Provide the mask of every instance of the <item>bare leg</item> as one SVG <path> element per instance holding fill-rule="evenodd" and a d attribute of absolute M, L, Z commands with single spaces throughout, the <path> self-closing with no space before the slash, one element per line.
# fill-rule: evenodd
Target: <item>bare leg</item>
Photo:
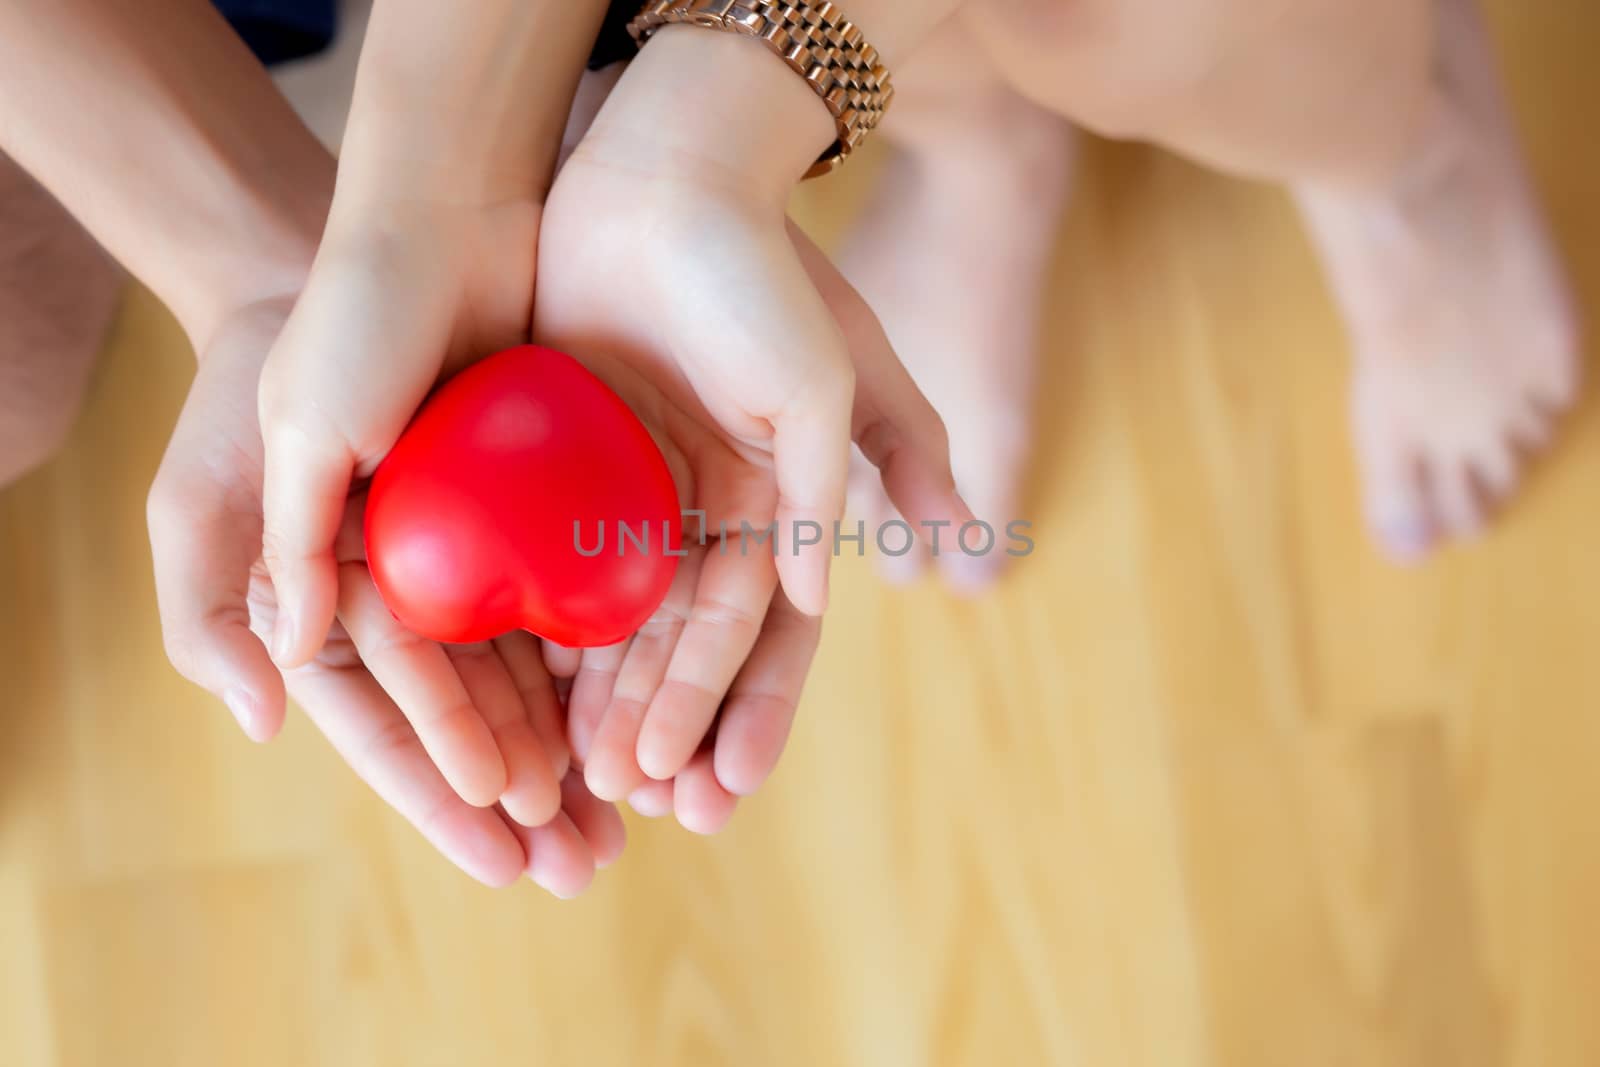
<path fill-rule="evenodd" d="M 0 154 L 0 488 L 47 460 L 64 440 L 76 416 L 111 319 L 121 285 L 120 274 L 100 248 L 45 191 L 4 156 Z"/>
<path fill-rule="evenodd" d="M 1573 304 L 1522 162 L 1482 19 L 1473 0 L 975 0 L 963 17 L 1025 94 L 1089 127 L 1158 142 L 1234 172 L 1284 181 L 1299 201 L 1348 325 L 1356 358 L 1352 419 L 1371 527 L 1379 543 L 1398 559 L 1415 559 L 1444 536 L 1469 536 L 1480 528 L 1487 506 L 1505 499 L 1517 485 L 1521 452 L 1541 446 L 1576 388 L 1578 338 Z"/>
<path fill-rule="evenodd" d="M 1228 172 L 1277 181 L 1358 181 L 1386 175 L 1411 147 L 1429 96 L 1428 62 L 1433 50 L 1432 0 L 968 0 L 958 18 L 1022 95 L 1086 128 L 1114 138 L 1152 141 Z"/>
<path fill-rule="evenodd" d="M 871 201 L 839 258 L 841 268 L 877 312 L 901 358 L 947 423 L 958 485 L 975 514 L 999 531 L 1019 516 L 1019 492 L 1032 441 L 1031 412 L 1043 281 L 1070 186 L 1075 134 L 1069 124 L 1015 93 L 967 47 L 965 35 L 953 24 L 940 32 L 897 76 L 896 104 L 883 129 L 894 151 Z M 941 538 L 941 568 L 954 586 L 971 592 L 992 582 L 1004 556 L 966 557 L 948 534 Z M 871 523 L 895 517 L 875 478 L 860 478 L 854 483 L 853 510 Z M 911 579 L 926 565 L 920 551 L 902 558 L 884 557 L 882 570 L 892 579 Z"/>
<path fill-rule="evenodd" d="M 1480 532 L 1489 509 L 1506 500 L 1518 484 L 1523 455 L 1546 445 L 1556 415 L 1572 405 L 1579 373 L 1577 314 L 1523 161 L 1496 73 L 1488 35 L 1474 0 L 1440 0 L 1437 96 L 1416 150 L 1389 182 L 1367 191 L 1304 182 L 1294 188 L 1348 324 L 1355 354 L 1352 427 L 1365 483 L 1367 519 L 1376 539 L 1398 560 L 1416 559 L 1443 537 L 1467 538 Z"/>

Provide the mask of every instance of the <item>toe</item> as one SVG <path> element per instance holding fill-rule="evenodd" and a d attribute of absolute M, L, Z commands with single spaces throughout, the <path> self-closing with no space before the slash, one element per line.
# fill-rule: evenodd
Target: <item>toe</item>
<path fill-rule="evenodd" d="M 1540 406 L 1553 413 L 1565 412 L 1573 406 L 1578 397 L 1583 369 L 1582 344 L 1574 315 L 1551 315 L 1551 322 L 1529 341 L 1530 350 L 1525 353 L 1525 360 L 1537 369 L 1532 379 L 1533 392 Z"/>
<path fill-rule="evenodd" d="M 1358 449 L 1364 484 L 1364 509 L 1370 533 L 1384 553 L 1397 563 L 1413 564 L 1425 557 L 1435 542 L 1438 530 L 1423 489 L 1418 460 L 1409 449 L 1387 439 L 1361 440 L 1358 434 Z"/>
<path fill-rule="evenodd" d="M 1552 437 L 1553 419 L 1547 414 L 1530 398 L 1524 398 L 1508 416 L 1506 430 L 1509 441 L 1516 448 L 1528 453 L 1540 452 L 1548 447 Z"/>
<path fill-rule="evenodd" d="M 918 579 L 925 568 L 925 551 L 919 543 L 909 543 L 905 529 L 886 525 L 903 521 L 884 490 L 880 473 L 857 452 L 853 450 L 846 510 L 852 534 L 855 521 L 863 522 L 861 551 L 870 556 L 880 577 L 891 585 L 909 585 Z"/>
<path fill-rule="evenodd" d="M 1396 563 L 1410 565 L 1422 561 L 1433 548 L 1436 538 L 1435 526 L 1422 508 L 1411 509 L 1389 508 L 1369 517 L 1370 528 L 1381 549 Z"/>
<path fill-rule="evenodd" d="M 964 530 L 950 531 L 942 542 L 939 564 L 942 577 L 955 592 L 973 596 L 994 586 L 1005 569 L 1008 524 L 1024 518 L 1019 512 L 1022 484 L 1029 452 L 1028 434 L 1012 411 L 1013 423 L 985 433 L 963 435 L 954 463 L 958 486 L 977 520 Z"/>
<path fill-rule="evenodd" d="M 880 486 L 876 491 L 878 495 L 875 508 L 868 520 L 866 534 L 868 541 L 868 551 L 875 553 L 877 571 L 883 579 L 893 585 L 909 585 L 918 580 L 926 570 L 929 551 L 919 532 L 908 524 L 890 502 Z"/>
<path fill-rule="evenodd" d="M 1483 443 L 1471 459 L 1469 472 L 1482 500 L 1497 508 L 1503 505 L 1516 489 L 1519 479 L 1519 466 L 1516 454 L 1508 439 L 1492 436 Z"/>
<path fill-rule="evenodd" d="M 1428 481 L 1435 513 L 1441 531 L 1452 538 L 1464 540 L 1474 539 L 1482 533 L 1485 521 L 1483 504 L 1474 481 L 1470 464 L 1462 457 L 1449 457 L 1430 464 Z"/>

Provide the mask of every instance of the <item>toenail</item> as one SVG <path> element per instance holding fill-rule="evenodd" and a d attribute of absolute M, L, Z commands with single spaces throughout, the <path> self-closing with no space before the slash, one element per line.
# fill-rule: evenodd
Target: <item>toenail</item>
<path fill-rule="evenodd" d="M 1379 538 L 1386 552 L 1398 563 L 1411 564 L 1419 562 L 1428 555 L 1434 540 L 1429 530 L 1424 524 L 1411 520 L 1392 520 L 1378 523 Z"/>
<path fill-rule="evenodd" d="M 1004 560 L 992 553 L 979 556 L 973 556 L 960 553 L 953 555 L 945 554 L 940 557 L 941 572 L 953 591 L 963 595 L 977 595 L 987 591 L 995 584 L 1004 568 Z"/>
<path fill-rule="evenodd" d="M 883 579 L 893 585 L 910 585 L 919 578 L 923 570 L 922 548 L 915 544 L 910 551 L 898 556 L 882 554 L 877 561 L 877 569 Z"/>

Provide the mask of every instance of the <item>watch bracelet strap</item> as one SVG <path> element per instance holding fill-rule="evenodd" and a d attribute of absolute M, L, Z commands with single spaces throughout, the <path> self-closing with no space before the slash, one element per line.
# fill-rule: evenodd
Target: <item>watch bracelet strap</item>
<path fill-rule="evenodd" d="M 838 138 L 807 172 L 806 179 L 836 170 L 879 124 L 894 96 L 891 78 L 874 47 L 866 43 L 860 30 L 829 0 L 647 0 L 627 28 L 640 47 L 663 25 L 685 24 L 759 38 L 815 91 L 835 120 Z"/>

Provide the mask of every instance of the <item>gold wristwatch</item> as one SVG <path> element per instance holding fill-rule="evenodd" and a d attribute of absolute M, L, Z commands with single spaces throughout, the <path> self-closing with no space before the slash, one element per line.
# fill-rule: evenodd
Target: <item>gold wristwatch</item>
<path fill-rule="evenodd" d="M 811 86 L 831 112 L 837 127 L 837 140 L 804 175 L 810 179 L 836 169 L 878 124 L 894 96 L 890 76 L 873 47 L 866 44 L 860 30 L 843 15 L 831 0 L 648 0 L 627 29 L 641 47 L 662 25 L 686 24 L 759 38 Z"/>

